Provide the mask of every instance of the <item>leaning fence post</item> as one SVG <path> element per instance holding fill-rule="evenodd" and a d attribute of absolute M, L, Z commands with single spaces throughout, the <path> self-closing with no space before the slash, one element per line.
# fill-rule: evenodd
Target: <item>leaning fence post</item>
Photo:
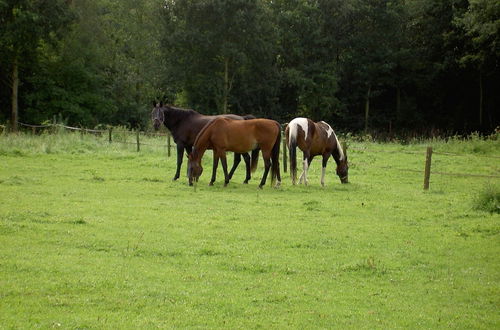
<path fill-rule="evenodd" d="M 283 167 L 285 174 L 287 171 L 287 150 L 286 139 L 287 138 L 283 137 Z"/>
<path fill-rule="evenodd" d="M 112 132 L 113 128 L 111 126 L 109 129 L 109 143 L 112 143 Z"/>
<path fill-rule="evenodd" d="M 167 156 L 170 157 L 171 155 L 171 140 L 170 133 L 167 132 Z"/>
<path fill-rule="evenodd" d="M 140 145 L 139 136 L 140 132 L 139 129 L 137 129 L 136 134 L 137 150 L 138 153 L 140 150 Z"/>
<path fill-rule="evenodd" d="M 430 145 L 428 148 L 427 146 L 426 159 L 425 167 L 424 182 L 424 190 L 428 190 L 429 188 L 430 176 L 431 168 L 432 148 Z"/>

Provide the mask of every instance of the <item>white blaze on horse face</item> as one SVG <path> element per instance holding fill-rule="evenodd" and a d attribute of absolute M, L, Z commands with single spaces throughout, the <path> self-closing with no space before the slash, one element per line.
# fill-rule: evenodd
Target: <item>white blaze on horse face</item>
<path fill-rule="evenodd" d="M 304 137 L 305 141 L 307 139 L 308 131 L 308 122 L 307 118 L 300 118 L 300 117 L 292 120 L 289 124 L 290 130 L 289 128 L 290 140 L 296 140 L 297 138 L 298 130 L 298 126 L 300 126 L 304 132 L 305 138 Z"/>

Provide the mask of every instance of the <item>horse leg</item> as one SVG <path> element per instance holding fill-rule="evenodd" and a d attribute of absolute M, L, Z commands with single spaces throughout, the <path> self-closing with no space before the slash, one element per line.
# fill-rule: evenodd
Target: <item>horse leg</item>
<path fill-rule="evenodd" d="M 178 179 L 180 175 L 180 171 L 181 165 L 183 161 L 183 157 L 184 147 L 182 144 L 178 144 L 177 147 L 177 167 L 176 172 L 174 176 L 173 181 L 177 180 Z"/>
<path fill-rule="evenodd" d="M 303 169 L 300 176 L 299 177 L 299 184 L 302 184 L 304 180 L 305 172 L 305 162 L 306 160 L 304 155 L 303 164 Z"/>
<path fill-rule="evenodd" d="M 265 167 L 264 173 L 260 184 L 259 187 L 261 190 L 264 185 L 265 185 L 269 170 L 271 166 L 271 164 L 270 155 L 265 155 L 263 150 L 263 155 Z"/>
<path fill-rule="evenodd" d="M 251 162 L 250 157 L 248 153 L 247 153 L 242 154 L 242 155 L 244 159 L 246 167 L 246 177 L 243 183 L 246 184 L 247 184 L 251 177 Z"/>
<path fill-rule="evenodd" d="M 229 173 L 229 180 L 231 179 L 236 169 L 241 161 L 241 154 L 237 153 L 234 153 L 234 162 L 232 167 Z"/>
<path fill-rule="evenodd" d="M 325 179 L 326 168 L 327 164 L 330 154 L 323 154 L 322 165 L 321 183 L 322 186 L 325 186 L 324 177 Z"/>
<path fill-rule="evenodd" d="M 218 166 L 219 158 L 216 154 L 215 151 L 213 155 L 213 160 L 212 175 L 211 179 L 209 183 L 209 186 L 213 186 L 214 183 L 216 179 L 217 168 Z"/>
<path fill-rule="evenodd" d="M 309 168 L 314 157 L 315 156 L 312 156 L 310 155 L 307 160 L 306 178 L 305 179 L 306 183 L 304 184 L 308 185 L 308 181 L 307 176 Z"/>
<path fill-rule="evenodd" d="M 223 170 L 225 177 L 224 187 L 226 187 L 228 185 L 230 178 L 227 169 L 227 161 L 225 153 L 220 156 L 223 169 Z"/>
<path fill-rule="evenodd" d="M 307 174 L 310 162 L 309 157 L 310 157 L 308 152 L 304 152 L 303 163 L 303 171 L 299 179 L 299 183 L 304 183 L 304 185 L 308 185 Z"/>

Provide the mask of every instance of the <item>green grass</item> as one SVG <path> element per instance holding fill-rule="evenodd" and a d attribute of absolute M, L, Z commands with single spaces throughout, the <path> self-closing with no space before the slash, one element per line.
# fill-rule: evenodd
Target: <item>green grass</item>
<path fill-rule="evenodd" d="M 500 213 L 500 185 L 488 183 L 475 199 L 475 207 L 477 210 L 481 210 L 490 212 L 495 213 Z"/>
<path fill-rule="evenodd" d="M 210 152 L 204 158 L 205 171 L 196 190 L 186 184 L 184 165 L 180 182 L 172 182 L 176 157 L 167 158 L 163 147 L 143 147 L 139 154 L 133 145 L 108 144 L 105 138 L 66 134 L 34 136 L 0 136 L 0 328 L 151 328 L 155 327 L 208 328 L 500 328 L 500 215 L 476 207 L 476 201 L 488 185 L 498 184 L 498 178 L 432 175 L 430 191 L 423 191 L 423 171 L 426 145 L 431 142 L 437 153 L 433 156 L 432 171 L 499 176 L 499 162 L 500 150 L 497 140 L 479 140 L 426 141 L 409 145 L 351 142 L 349 152 L 351 185 L 341 185 L 334 173 L 333 162 L 328 165 L 326 187 L 319 186 L 320 160 L 313 161 L 309 178 L 310 186 L 292 186 L 286 172 L 281 189 L 257 188 L 262 172 L 259 167 L 249 185 L 243 185 L 244 172 L 242 166 L 228 187 L 223 189 L 221 172 L 214 187 L 207 187 L 211 171 Z M 145 143 L 162 145 L 164 139 L 148 138 Z M 460 156 L 439 155 L 438 152 L 458 152 Z M 481 145 L 475 153 L 474 144 Z"/>

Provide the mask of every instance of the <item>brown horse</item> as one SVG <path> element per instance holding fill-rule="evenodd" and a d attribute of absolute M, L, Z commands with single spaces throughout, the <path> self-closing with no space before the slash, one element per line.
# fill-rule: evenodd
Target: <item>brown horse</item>
<path fill-rule="evenodd" d="M 218 117 L 204 127 L 198 135 L 193 146 L 192 151 L 189 155 L 188 174 L 190 183 L 196 182 L 202 173 L 203 169 L 201 165 L 201 160 L 206 150 L 210 148 L 213 149 L 213 171 L 212 178 L 215 179 L 219 158 L 221 161 L 225 177 L 224 187 L 228 184 L 229 180 L 227 169 L 226 152 L 231 151 L 237 153 L 246 153 L 253 150 L 260 149 L 265 163 L 265 171 L 259 186 L 261 189 L 265 184 L 269 170 L 271 167 L 272 180 L 273 184 L 277 178 L 277 187 L 281 181 L 279 166 L 279 154 L 281 135 L 281 128 L 279 123 L 273 120 L 265 119 L 234 120 L 222 117 Z M 253 172 L 256 168 L 258 156 L 252 153 L 251 166 Z M 212 180 L 209 184 L 213 184 Z"/>
<path fill-rule="evenodd" d="M 321 185 L 324 186 L 324 179 L 328 160 L 331 155 L 337 164 L 336 172 L 342 183 L 348 183 L 348 170 L 347 153 L 343 150 L 335 133 L 331 127 L 325 121 L 315 122 L 306 118 L 294 118 L 287 126 L 285 130 L 287 145 L 289 149 L 290 159 L 290 166 L 292 179 L 292 183 L 296 184 L 297 173 L 296 150 L 297 145 L 303 152 L 303 171 L 299 179 L 300 183 L 308 184 L 307 175 L 309 166 L 313 158 L 318 155 L 323 155 L 322 168 Z"/>
<path fill-rule="evenodd" d="M 153 102 L 153 109 L 151 114 L 154 127 L 156 131 L 163 124 L 168 128 L 172 135 L 177 147 L 177 168 L 173 180 L 177 180 L 180 175 L 180 170 L 183 159 L 183 154 L 185 150 L 188 155 L 198 134 L 204 126 L 218 116 L 211 116 L 203 115 L 191 109 L 185 109 L 159 103 Z M 250 157 L 247 153 L 241 154 L 234 154 L 234 163 L 229 175 L 230 179 L 241 160 L 242 155 L 246 165 L 246 177 L 244 183 L 247 183 L 251 176 L 250 171 Z M 250 119 L 255 119 L 255 116 L 251 115 L 240 116 L 231 114 L 221 116 L 233 119 L 243 120 Z M 257 158 L 259 150 L 252 151 Z"/>

